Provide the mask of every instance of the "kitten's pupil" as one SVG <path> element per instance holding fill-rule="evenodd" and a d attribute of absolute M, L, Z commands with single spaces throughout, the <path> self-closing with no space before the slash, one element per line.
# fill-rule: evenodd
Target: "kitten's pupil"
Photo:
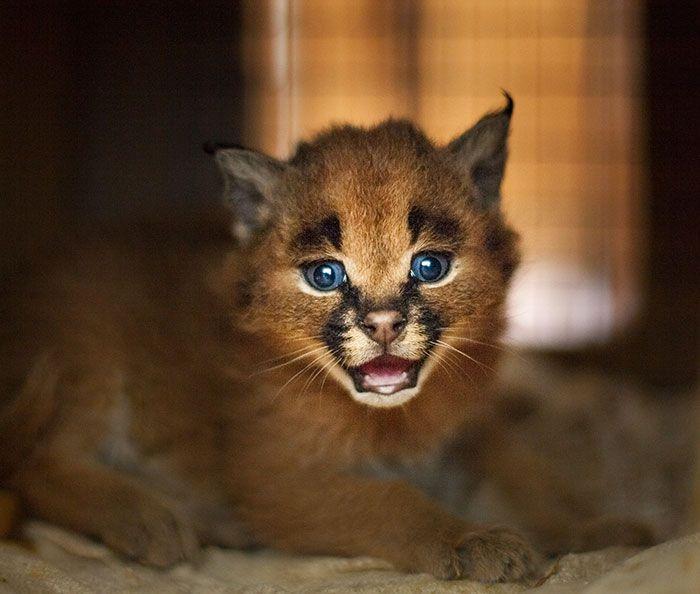
<path fill-rule="evenodd" d="M 441 270 L 441 265 L 439 261 L 435 258 L 431 257 L 425 257 L 420 262 L 421 276 L 427 280 L 434 280 L 439 277 Z"/>
<path fill-rule="evenodd" d="M 322 291 L 329 291 L 335 289 L 343 283 L 345 279 L 345 272 L 342 263 L 331 261 L 312 265 L 306 269 L 305 273 L 306 281 L 313 287 Z"/>
<path fill-rule="evenodd" d="M 334 270 L 331 266 L 327 265 L 320 265 L 315 269 L 314 274 L 314 280 L 318 286 L 323 287 L 327 287 L 332 286 L 335 282 L 336 278 L 336 274 Z"/>
<path fill-rule="evenodd" d="M 413 261 L 411 269 L 412 275 L 422 282 L 435 282 L 446 275 L 448 268 L 448 261 L 446 257 L 435 254 L 423 254 L 415 257 Z"/>

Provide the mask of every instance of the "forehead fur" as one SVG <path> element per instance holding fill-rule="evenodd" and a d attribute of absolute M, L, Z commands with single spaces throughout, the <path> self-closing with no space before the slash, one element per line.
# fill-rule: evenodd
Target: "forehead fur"
<path fill-rule="evenodd" d="M 300 233 L 325 226 L 330 230 L 338 229 L 344 252 L 370 243 L 389 257 L 396 256 L 395 244 L 408 245 L 422 226 L 427 232 L 431 222 L 440 221 L 456 235 L 459 225 L 453 223 L 464 217 L 470 192 L 468 184 L 450 165 L 443 152 L 435 147 L 425 135 L 407 120 L 390 120 L 370 129 L 347 126 L 330 129 L 309 142 L 301 144 L 290 162 L 295 172 L 291 181 L 292 189 L 287 204 L 292 212 L 289 221 Z M 409 220 L 414 221 L 413 230 L 409 229 Z"/>
<path fill-rule="evenodd" d="M 431 151 L 433 146 L 426 136 L 409 121 L 390 119 L 371 128 L 366 128 L 348 125 L 333 127 L 320 133 L 310 141 L 299 144 L 290 163 L 301 168 L 329 164 L 335 159 L 362 156 L 371 158 L 372 154 L 404 158 L 408 156 L 425 154 Z"/>
<path fill-rule="evenodd" d="M 399 181 L 416 186 L 427 185 L 431 172 L 435 178 L 435 168 L 447 169 L 431 141 L 410 122 L 403 120 L 389 120 L 372 128 L 346 126 L 333 128 L 319 135 L 310 142 L 301 143 L 290 162 L 306 179 L 327 189 L 332 187 L 342 192 L 354 192 L 359 202 L 365 207 L 370 207 L 378 202 L 378 197 L 372 190 L 396 186 Z M 453 180 L 457 179 L 456 172 L 450 172 Z"/>

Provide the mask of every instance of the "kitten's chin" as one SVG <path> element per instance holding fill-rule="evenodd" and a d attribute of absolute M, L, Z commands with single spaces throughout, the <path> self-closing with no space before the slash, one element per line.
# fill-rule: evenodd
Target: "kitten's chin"
<path fill-rule="evenodd" d="M 391 394 L 386 395 L 373 392 L 359 392 L 353 388 L 350 391 L 352 398 L 362 404 L 378 408 L 391 408 L 403 405 L 415 397 L 419 392 L 419 386 L 413 386 L 415 387 L 402 389 Z"/>

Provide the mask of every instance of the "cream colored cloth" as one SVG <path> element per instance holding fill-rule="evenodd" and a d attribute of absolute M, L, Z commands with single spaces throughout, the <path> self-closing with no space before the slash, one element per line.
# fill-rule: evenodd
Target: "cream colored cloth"
<path fill-rule="evenodd" d="M 336 594 L 345 592 L 362 593 L 479 593 L 500 594 L 526 591 L 526 586 L 514 584 L 483 585 L 467 581 L 443 582 L 424 574 L 410 575 L 397 572 L 384 562 L 369 558 L 347 559 L 323 557 L 296 557 L 265 551 L 251 553 L 210 548 L 205 551 L 201 565 L 194 568 L 184 564 L 167 571 L 159 571 L 122 561 L 103 546 L 82 537 L 42 523 L 34 522 L 27 525 L 26 534 L 34 550 L 7 543 L 0 544 L 0 594 L 44 594 L 123 593 L 268 594 L 287 593 Z M 644 550 L 614 548 L 586 554 L 568 555 L 551 564 L 545 581 L 531 590 L 544 594 L 601 594 L 700 593 L 700 533 Z"/>

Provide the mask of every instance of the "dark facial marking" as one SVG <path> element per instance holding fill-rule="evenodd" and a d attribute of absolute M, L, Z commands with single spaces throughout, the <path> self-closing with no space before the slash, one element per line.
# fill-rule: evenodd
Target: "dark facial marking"
<path fill-rule="evenodd" d="M 441 333 L 440 329 L 443 325 L 443 321 L 439 314 L 427 307 L 422 307 L 419 317 L 420 324 L 425 328 L 428 338 L 430 348 L 432 348 L 434 341 L 440 337 Z"/>
<path fill-rule="evenodd" d="M 441 336 L 441 329 L 445 324 L 443 318 L 436 312 L 427 306 L 420 290 L 420 285 L 414 278 L 409 278 L 404 286 L 398 301 L 394 304 L 394 308 L 399 311 L 407 313 L 410 307 L 413 306 L 418 309 L 418 324 L 423 327 L 427 335 L 428 341 L 427 352 L 431 351 L 434 346 L 433 342 Z"/>
<path fill-rule="evenodd" d="M 420 291 L 420 284 L 413 278 L 409 278 L 403 289 L 401 296 L 401 311 L 407 311 L 411 305 L 415 306 L 419 311 L 418 318 L 418 322 L 425 330 L 427 334 L 429 342 L 429 349 L 432 349 L 432 342 L 441 336 L 441 329 L 444 325 L 444 321 L 440 315 L 427 306 Z"/>
<path fill-rule="evenodd" d="M 342 299 L 338 307 L 332 311 L 326 323 L 323 327 L 321 333 L 323 340 L 330 350 L 338 357 L 340 356 L 344 340 L 344 335 L 350 327 L 344 322 L 345 314 L 352 308 L 357 310 L 359 301 L 359 294 L 357 289 L 348 283 L 340 287 Z"/>
<path fill-rule="evenodd" d="M 322 328 L 321 334 L 323 341 L 331 352 L 337 357 L 341 357 L 342 347 L 345 340 L 344 333 L 348 330 L 348 326 L 344 323 L 343 319 L 346 309 L 341 306 L 332 311 L 327 321 Z"/>
<path fill-rule="evenodd" d="M 322 220 L 317 225 L 303 229 L 296 237 L 294 241 L 295 247 L 303 252 L 308 250 L 319 249 L 327 242 L 340 251 L 342 243 L 342 234 L 339 218 L 335 215 L 331 215 Z"/>
<path fill-rule="evenodd" d="M 423 230 L 432 234 L 432 235 L 448 244 L 457 244 L 461 242 L 462 238 L 462 231 L 458 222 L 451 218 L 430 213 L 418 207 L 412 207 L 409 212 L 408 217 L 408 226 L 411 233 L 411 240 L 414 244 Z"/>
<path fill-rule="evenodd" d="M 408 226 L 411 233 L 411 243 L 415 243 L 426 222 L 426 215 L 425 211 L 417 207 L 412 207 L 409 212 L 408 217 Z"/>

